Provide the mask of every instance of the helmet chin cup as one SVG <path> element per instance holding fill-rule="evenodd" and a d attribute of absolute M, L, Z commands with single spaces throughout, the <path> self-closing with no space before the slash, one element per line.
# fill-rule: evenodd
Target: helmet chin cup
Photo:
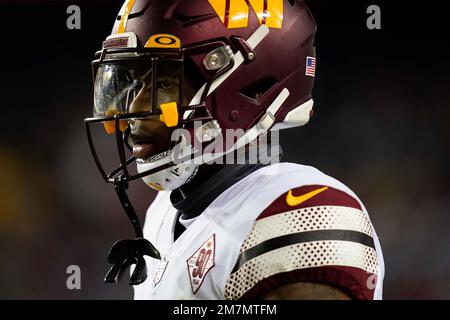
<path fill-rule="evenodd" d="M 162 170 L 157 171 L 148 175 L 144 175 L 142 179 L 146 185 L 158 191 L 171 190 L 177 189 L 191 179 L 197 173 L 198 165 L 191 160 L 183 161 L 178 158 L 174 159 L 176 157 L 190 156 L 193 151 L 191 144 L 187 141 L 185 136 L 182 135 L 178 144 L 169 150 L 154 156 L 146 161 L 136 160 L 137 171 L 139 174 L 158 167 L 162 163 L 174 163 L 174 165 Z"/>
<path fill-rule="evenodd" d="M 142 177 L 142 180 L 150 187 L 158 191 L 177 189 L 188 181 L 193 178 L 198 168 L 198 163 L 194 165 L 193 161 L 188 160 L 188 161 L 177 164 L 169 168 Z M 221 134 L 221 128 L 216 120 L 212 120 L 201 125 L 195 132 L 197 140 L 201 142 L 207 142 L 212 140 Z M 189 155 L 192 153 L 192 149 L 190 145 L 188 145 L 184 136 L 182 136 L 180 143 L 175 147 L 181 151 L 181 155 Z M 139 174 L 152 168 L 153 164 L 153 161 L 145 162 L 137 161 L 137 170 Z M 174 160 L 171 156 L 175 153 L 170 152 L 161 153 L 168 159 Z M 155 159 L 161 160 L 161 156 L 157 155 Z"/>
<path fill-rule="evenodd" d="M 173 190 L 178 188 L 184 184 L 194 176 L 197 170 L 198 166 L 191 163 L 183 163 L 174 166 L 154 173 L 143 177 L 142 178 L 146 185 L 158 191 L 169 190 Z M 148 164 L 144 163 L 137 163 L 137 172 L 144 172 L 148 170 Z"/>

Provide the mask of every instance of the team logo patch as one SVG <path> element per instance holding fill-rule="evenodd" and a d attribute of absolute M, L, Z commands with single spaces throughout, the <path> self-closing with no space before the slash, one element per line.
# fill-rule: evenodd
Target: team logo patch
<path fill-rule="evenodd" d="M 197 294 L 196 293 L 202 284 L 207 273 L 213 268 L 215 264 L 214 260 L 215 256 L 215 234 L 213 234 L 187 261 L 188 270 L 193 294 Z"/>
<path fill-rule="evenodd" d="M 152 281 L 153 283 L 153 287 L 155 287 L 161 280 L 167 267 L 169 261 L 164 257 L 163 259 L 159 260 L 156 266 Z"/>

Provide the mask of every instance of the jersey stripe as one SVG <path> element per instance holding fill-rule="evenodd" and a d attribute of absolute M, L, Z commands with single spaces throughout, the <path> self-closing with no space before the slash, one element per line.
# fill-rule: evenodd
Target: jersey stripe
<path fill-rule="evenodd" d="M 266 252 L 248 261 L 244 264 L 236 271 L 231 273 L 226 285 L 225 296 L 226 299 L 237 299 L 245 297 L 246 293 L 262 281 L 266 279 L 279 274 L 283 274 L 284 278 L 284 283 L 293 283 L 298 281 L 289 276 L 292 271 L 304 270 L 304 279 L 316 280 L 305 275 L 309 274 L 312 278 L 314 275 L 312 272 L 313 268 L 323 268 L 327 269 L 339 267 L 350 267 L 366 275 L 366 281 L 358 279 L 360 288 L 355 292 L 359 292 L 365 287 L 373 292 L 374 286 L 367 280 L 377 273 L 378 264 L 376 252 L 373 248 L 356 242 L 344 241 L 327 241 L 314 241 L 294 244 Z M 323 280 L 331 283 L 337 285 L 336 279 L 327 278 Z M 355 274 L 348 274 L 347 276 L 356 278 Z M 338 274 L 335 278 L 339 278 Z"/>
<path fill-rule="evenodd" d="M 372 237 L 362 233 L 349 230 L 316 230 L 318 231 L 301 232 L 292 234 L 288 234 L 283 236 L 267 240 L 241 253 L 235 266 L 232 272 L 235 272 L 246 263 L 251 260 L 260 255 L 276 249 L 282 248 L 282 247 L 306 242 L 331 240 L 336 241 L 346 241 L 355 242 L 371 248 L 375 250 L 375 246 Z"/>
<path fill-rule="evenodd" d="M 373 227 L 368 217 L 363 210 L 358 200 L 343 191 L 324 185 L 309 185 L 288 190 L 271 203 L 258 217 L 247 237 L 242 243 L 239 256 L 226 285 L 226 298 L 233 299 L 259 297 L 280 286 L 301 281 L 320 281 L 339 287 L 356 299 L 373 299 L 375 286 L 369 285 L 370 279 L 378 273 L 377 254 L 373 237 Z"/>
<path fill-rule="evenodd" d="M 364 233 L 372 237 L 372 227 L 370 221 L 362 211 L 354 208 L 338 206 L 315 206 L 317 207 L 305 208 L 284 212 L 256 221 L 251 231 L 242 245 L 241 251 L 246 250 L 270 238 L 274 238 L 293 233 L 320 230 L 350 230 Z"/>
<path fill-rule="evenodd" d="M 376 274 L 371 274 L 359 268 L 344 266 L 325 266 L 323 267 L 316 267 L 304 269 L 298 269 L 282 273 L 275 274 L 260 281 L 253 287 L 244 293 L 239 299 L 254 300 L 264 296 L 275 288 L 279 288 L 286 285 L 298 282 L 308 282 L 329 283 L 335 287 L 339 287 L 342 291 L 348 294 L 354 300 L 374 300 L 374 289 L 378 279 Z"/>

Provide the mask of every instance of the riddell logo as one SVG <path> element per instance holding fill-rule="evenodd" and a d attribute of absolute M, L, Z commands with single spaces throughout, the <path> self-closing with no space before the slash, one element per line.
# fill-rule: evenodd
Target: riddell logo
<path fill-rule="evenodd" d="M 271 28 L 281 28 L 283 19 L 283 0 L 208 0 L 215 11 L 227 28 L 243 28 L 248 26 L 249 15 L 250 7 L 252 7 L 258 18 L 260 24 L 264 24 Z"/>
<path fill-rule="evenodd" d="M 116 38 L 105 40 L 103 43 L 103 48 L 118 48 L 127 47 L 128 45 L 129 38 L 127 37 L 119 37 L 121 38 Z"/>
<path fill-rule="evenodd" d="M 215 234 L 213 234 L 187 261 L 188 268 L 193 294 L 197 294 L 196 293 L 202 284 L 206 275 L 215 265 L 214 261 L 215 253 Z"/>

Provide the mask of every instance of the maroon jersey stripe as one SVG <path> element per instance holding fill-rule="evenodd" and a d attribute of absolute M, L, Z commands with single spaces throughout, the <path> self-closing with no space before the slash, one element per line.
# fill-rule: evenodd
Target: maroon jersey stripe
<path fill-rule="evenodd" d="M 339 288 L 353 299 L 358 300 L 372 300 L 374 297 L 374 292 L 376 279 L 376 275 L 355 267 L 341 266 L 327 266 L 304 269 L 299 269 L 288 272 L 276 274 L 261 281 L 243 295 L 240 299 L 260 299 L 265 295 L 271 291 L 286 285 L 301 282 L 313 282 L 329 284 Z"/>

